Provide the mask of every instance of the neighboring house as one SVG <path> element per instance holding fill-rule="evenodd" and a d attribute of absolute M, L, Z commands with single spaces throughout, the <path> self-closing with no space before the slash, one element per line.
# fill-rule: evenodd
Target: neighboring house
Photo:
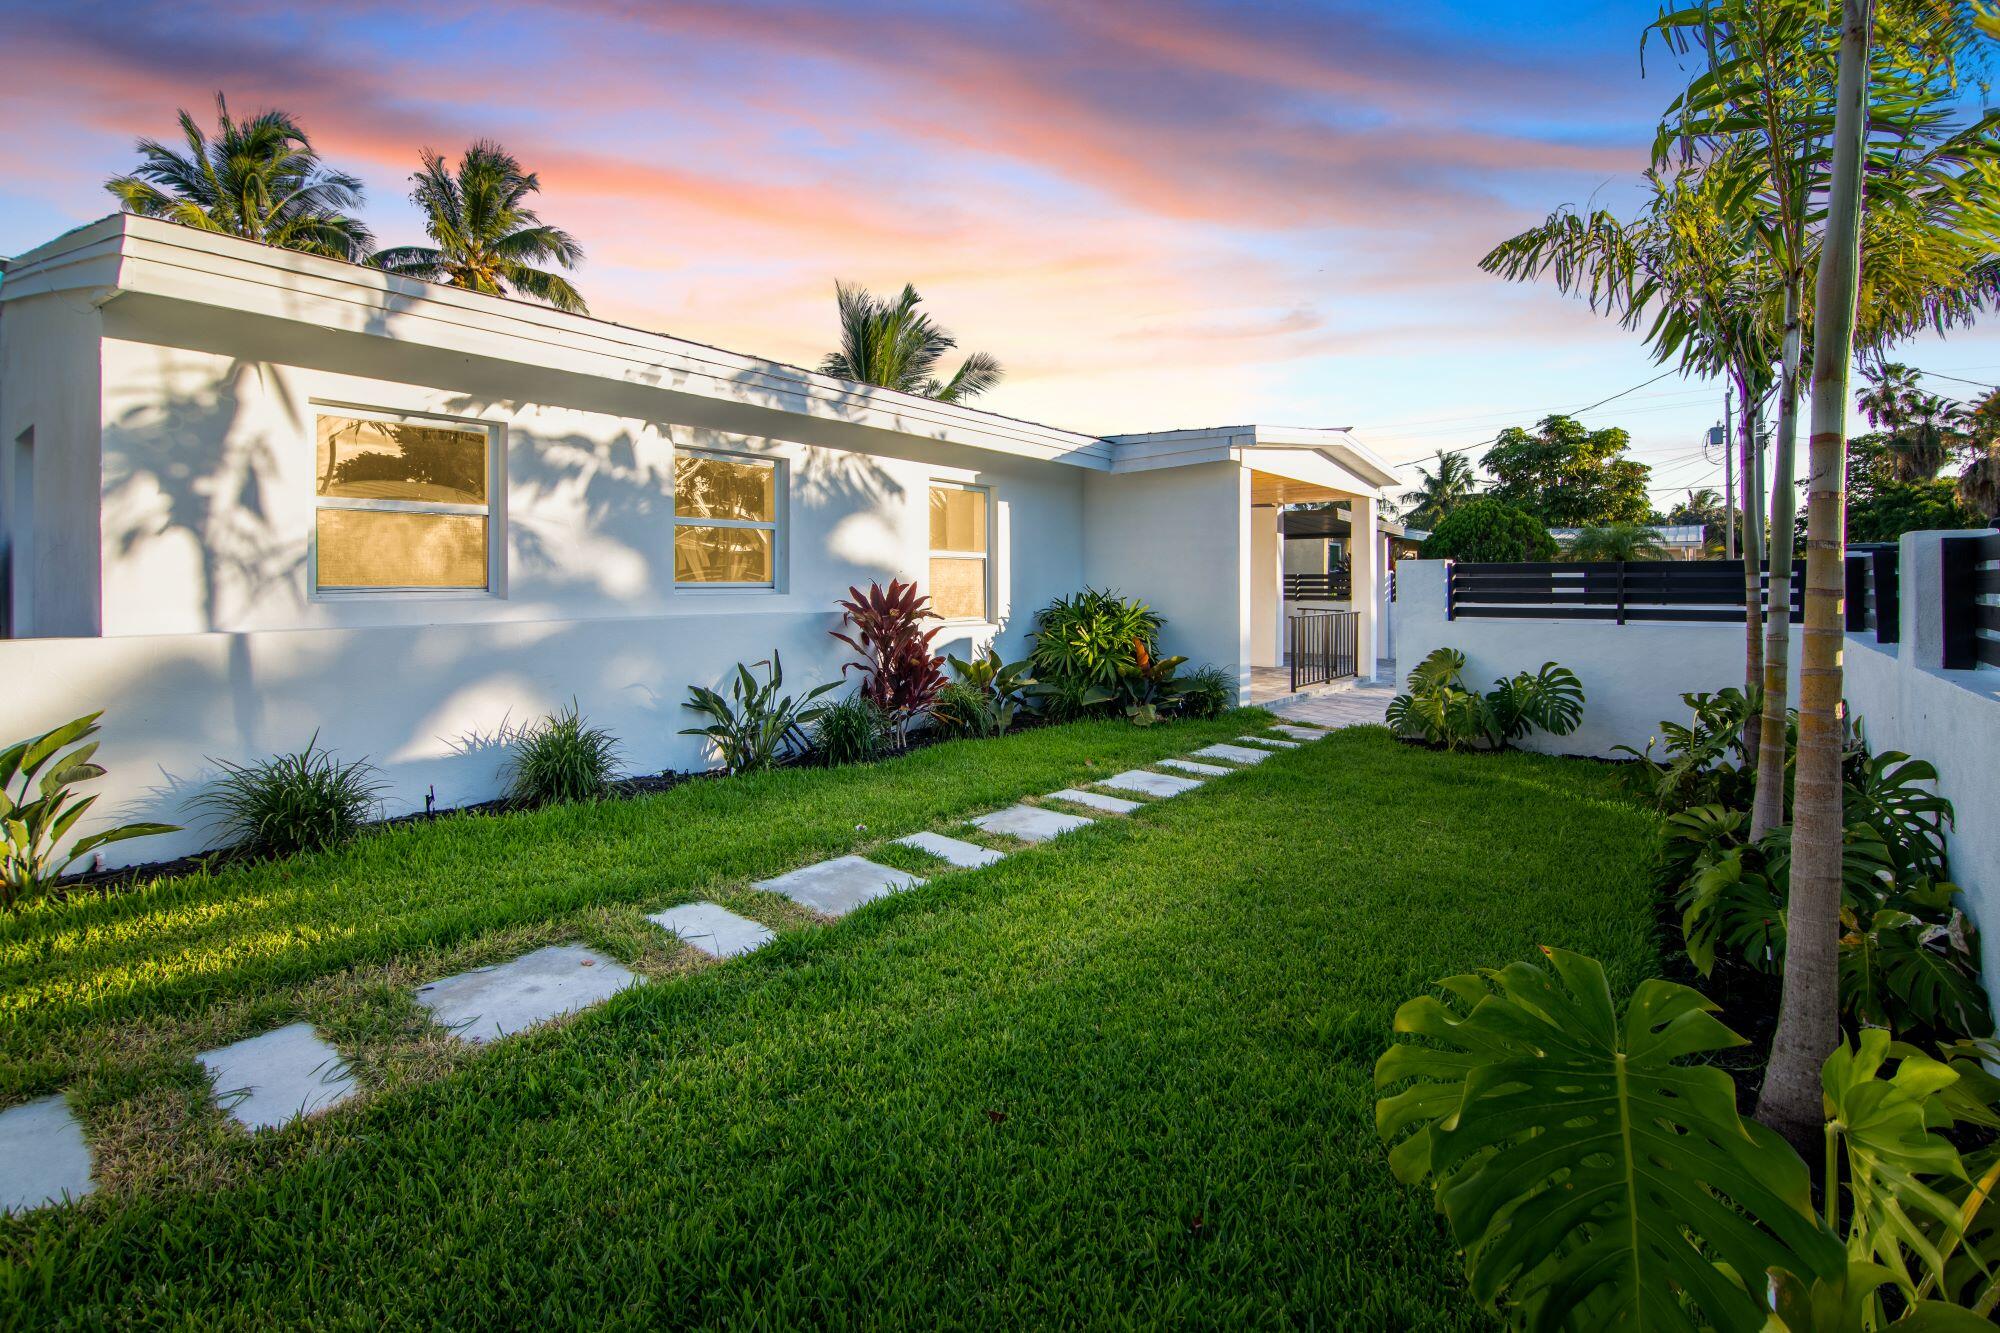
<path fill-rule="evenodd" d="M 1651 525 L 1650 529 L 1667 554 L 1662 558 L 1677 560 L 1704 560 L 1705 527 L 1700 524 L 1686 525 Z M 1572 545 L 1581 529 L 1573 527 L 1549 529 L 1551 537 L 1565 550 Z"/>
<path fill-rule="evenodd" d="M 0 642 L 0 743 L 105 707 L 106 817 L 185 819 L 180 800 L 215 768 L 319 740 L 382 766 L 394 810 L 490 798 L 503 755 L 494 734 L 572 700 L 619 735 L 635 771 L 706 764 L 681 704 L 689 687 L 782 652 L 788 688 L 835 678 L 848 653 L 828 636 L 849 585 L 914 578 L 946 620 L 938 647 L 1022 655 L 1035 610 L 1088 584 L 1144 598 L 1165 616 L 1171 650 L 1235 670 L 1242 685 L 1283 652 L 1279 504 L 1343 500 L 1368 532 L 1394 474 L 1345 432 L 1247 426 L 1099 438 L 861 385 L 640 330 L 123 214 L 82 227 L 9 263 L 0 286 L 0 519 L 11 642 Z M 194 833 L 114 847 L 147 859 L 203 845 Z M 1356 586 L 1375 587 L 1380 562 L 1360 559 Z M 1382 634 L 1369 597 L 1362 642 Z"/>

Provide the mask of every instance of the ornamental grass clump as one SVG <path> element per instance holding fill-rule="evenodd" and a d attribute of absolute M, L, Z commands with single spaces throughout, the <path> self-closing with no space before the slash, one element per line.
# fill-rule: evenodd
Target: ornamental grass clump
<path fill-rule="evenodd" d="M 331 849 L 352 839 L 376 812 L 383 784 L 366 758 L 344 763 L 317 745 L 317 731 L 303 749 L 244 766 L 215 760 L 224 773 L 194 804 L 213 815 L 213 826 L 233 846 L 259 855 L 280 856 Z"/>
<path fill-rule="evenodd" d="M 836 765 L 870 762 L 882 758 L 892 748 L 893 728 L 881 709 L 869 699 L 856 694 L 826 706 L 811 727 L 812 748 L 827 764 Z"/>
<path fill-rule="evenodd" d="M 621 756 L 616 740 L 607 730 L 589 724 L 574 702 L 515 734 L 514 751 L 503 772 L 509 803 L 530 806 L 601 799 L 611 793 Z"/>

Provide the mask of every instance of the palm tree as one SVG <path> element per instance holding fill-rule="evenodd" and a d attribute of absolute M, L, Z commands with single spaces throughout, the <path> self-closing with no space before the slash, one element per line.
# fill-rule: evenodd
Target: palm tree
<path fill-rule="evenodd" d="M 1989 521 L 2000 515 L 2000 447 L 1989 445 L 1964 468 L 1957 482 L 1957 489 L 1963 502 L 1978 513 L 1988 517 Z"/>
<path fill-rule="evenodd" d="M 373 262 L 389 272 L 493 295 L 520 294 L 572 313 L 588 313 L 584 299 L 566 279 L 537 265 L 552 263 L 571 270 L 582 262 L 583 250 L 566 231 L 544 224 L 522 201 L 541 188 L 536 174 L 523 171 L 519 161 L 496 142 L 481 139 L 466 150 L 454 172 L 439 152 L 422 149 L 423 168 L 412 175 L 411 199 L 423 213 L 434 246 L 399 246 L 378 253 Z"/>
<path fill-rule="evenodd" d="M 1893 474 L 1898 481 L 1930 480 L 1950 461 L 1954 452 L 1965 444 L 1970 422 L 1969 414 L 1955 403 L 1921 389 L 1919 372 L 1899 363 L 1886 363 L 1867 373 L 1870 387 L 1858 396 L 1857 405 L 1870 423 L 1883 429 Z"/>
<path fill-rule="evenodd" d="M 1892 434 L 1900 427 L 1912 402 L 1922 394 L 1919 372 L 1905 364 L 1884 361 L 1877 366 L 1864 372 L 1870 386 L 1857 397 L 1857 405 L 1870 424 Z"/>
<path fill-rule="evenodd" d="M 1439 521 L 1455 507 L 1475 494 L 1476 479 L 1472 465 L 1464 453 L 1448 452 L 1439 453 L 1437 471 L 1433 473 L 1420 467 L 1416 469 L 1420 482 L 1403 500 L 1400 513 L 1405 525 L 1421 529 L 1434 529 Z"/>
<path fill-rule="evenodd" d="M 1652 527 L 1634 522 L 1581 528 L 1569 548 L 1569 558 L 1576 561 L 1598 562 L 1655 560 L 1667 558 L 1668 553 Z"/>
<path fill-rule="evenodd" d="M 999 382 L 1004 372 L 997 359 L 983 352 L 970 353 L 949 380 L 938 380 L 936 371 L 945 353 L 957 347 L 956 338 L 916 309 L 921 299 L 913 285 L 906 285 L 896 302 L 877 299 L 861 287 L 835 283 L 841 333 L 840 348 L 822 360 L 820 373 L 953 403 L 987 391 Z"/>
<path fill-rule="evenodd" d="M 140 139 L 135 146 L 143 161 L 129 174 L 109 178 L 104 185 L 124 211 L 304 252 L 357 262 L 365 260 L 374 242 L 368 228 L 346 212 L 362 203 L 362 182 L 352 175 L 326 167 L 297 122 L 284 111 L 266 110 L 241 123 L 231 118 L 223 93 L 216 93 L 218 132 L 211 140 L 185 108 L 177 113 L 186 150 L 178 150 L 153 139 Z"/>

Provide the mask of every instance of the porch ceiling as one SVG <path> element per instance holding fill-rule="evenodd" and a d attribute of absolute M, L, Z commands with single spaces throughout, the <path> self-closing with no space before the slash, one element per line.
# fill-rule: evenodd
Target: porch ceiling
<path fill-rule="evenodd" d="M 1325 485 L 1284 476 L 1280 474 L 1253 469 L 1251 476 L 1252 505 L 1268 506 L 1333 501 L 1348 501 L 1359 498 L 1355 493 Z"/>

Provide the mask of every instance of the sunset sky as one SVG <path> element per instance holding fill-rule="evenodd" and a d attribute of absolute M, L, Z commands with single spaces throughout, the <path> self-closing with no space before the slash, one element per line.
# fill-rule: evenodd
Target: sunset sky
<path fill-rule="evenodd" d="M 0 253 L 15 254 L 113 209 L 102 178 L 130 166 L 135 135 L 171 136 L 178 105 L 211 122 L 215 89 L 241 114 L 276 105 L 301 118 L 326 158 L 368 182 L 365 215 L 383 245 L 422 239 L 404 192 L 419 149 L 497 137 L 542 176 L 541 214 L 581 240 L 588 260 L 576 278 L 595 315 L 781 360 L 812 365 L 832 344 L 835 278 L 887 289 L 911 280 L 964 347 L 994 352 L 1010 372 L 982 406 L 1082 430 L 1113 432 L 1244 422 L 1349 426 L 1392 461 L 1486 442 L 1498 428 L 1605 398 L 1657 374 L 1636 338 L 1543 287 L 1509 286 L 1475 269 L 1485 249 L 1565 201 L 1626 205 L 1653 125 L 1683 75 L 1658 47 L 1639 52 L 1652 1 L 1436 4 L 956 3 L 431 3 L 421 7 L 244 3 L 0 5 Z M 1584 418 L 1631 429 L 1663 507 L 1688 486 L 1720 483 L 1699 456 L 1700 432 L 1718 416 L 1720 390 L 1667 378 Z M 2000 338 L 1983 333 L 1910 347 L 1907 360 L 1984 383 L 2000 379 Z"/>

